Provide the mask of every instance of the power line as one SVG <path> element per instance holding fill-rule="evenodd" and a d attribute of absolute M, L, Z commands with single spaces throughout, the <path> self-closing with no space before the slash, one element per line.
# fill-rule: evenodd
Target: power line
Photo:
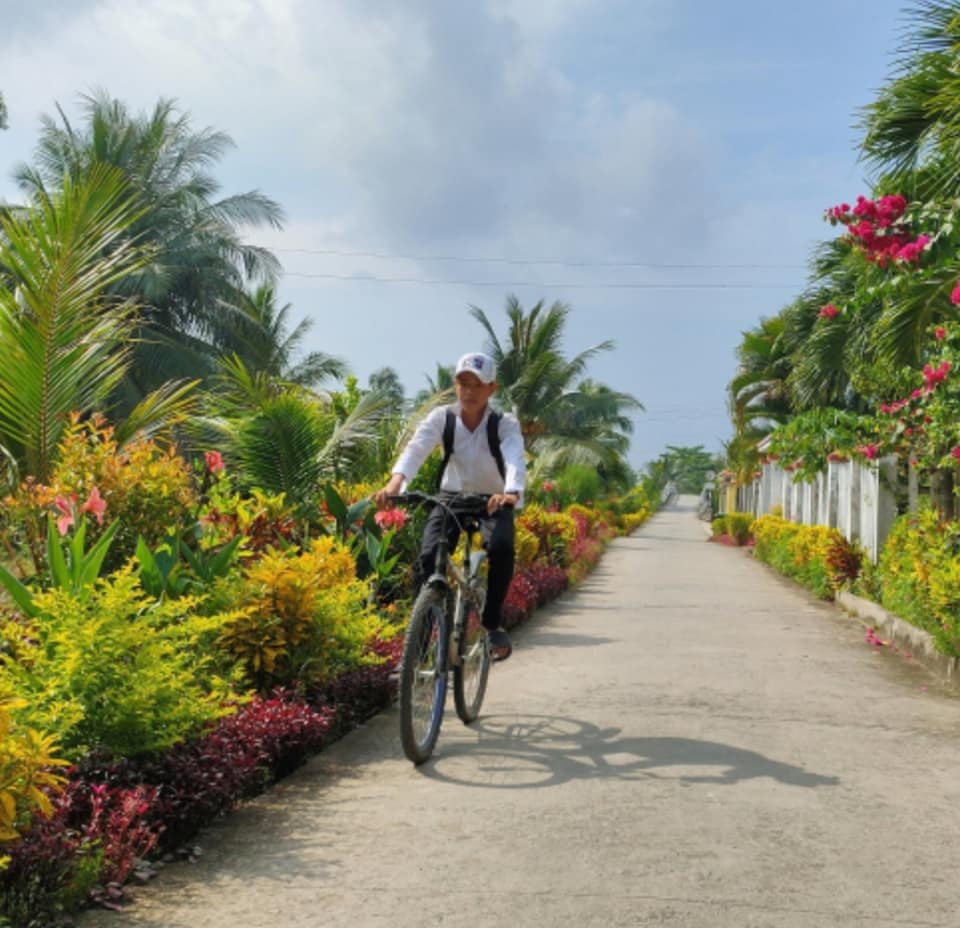
<path fill-rule="evenodd" d="M 477 280 L 409 277 L 385 277 L 374 275 L 360 275 L 296 272 L 285 271 L 284 276 L 291 277 L 349 282 L 394 283 L 429 285 L 455 285 L 485 287 L 521 287 L 571 289 L 678 290 L 774 290 L 795 289 L 796 284 L 716 283 L 686 283 L 672 282 L 660 283 L 638 282 L 600 282 L 596 283 L 535 281 L 481 281 Z"/>
<path fill-rule="evenodd" d="M 473 256 L 395 254 L 385 252 L 352 250 L 293 248 L 273 248 L 269 250 L 280 253 L 293 253 L 342 257 L 361 257 L 388 260 L 401 260 L 474 263 L 497 263 L 522 266 L 545 265 L 567 267 L 598 268 L 688 269 L 735 269 L 758 270 L 765 269 L 788 270 L 806 270 L 806 265 L 753 263 L 743 264 L 721 263 L 658 263 L 633 260 L 625 261 L 593 261 L 547 258 L 541 259 Z"/>

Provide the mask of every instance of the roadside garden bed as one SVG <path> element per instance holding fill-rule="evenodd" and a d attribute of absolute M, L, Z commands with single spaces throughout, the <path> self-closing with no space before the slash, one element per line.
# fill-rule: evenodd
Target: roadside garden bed
<path fill-rule="evenodd" d="M 10 601 L 0 609 L 0 830 L 0 922 L 24 928 L 70 924 L 70 915 L 86 905 L 123 906 L 125 882 L 151 877 L 153 860 L 191 855 L 190 838 L 203 826 L 294 770 L 313 754 L 391 703 L 402 640 L 407 575 L 420 530 L 418 521 L 372 513 L 367 502 L 371 487 L 342 485 L 326 487 L 318 518 L 309 524 L 280 497 L 236 492 L 219 455 L 211 452 L 198 467 L 148 441 L 121 452 L 102 423 L 73 425 L 49 485 L 26 484 L 6 502 L 8 556 L 3 574 Z M 611 537 L 634 529 L 650 512 L 643 493 L 595 507 L 532 497 L 517 519 L 517 568 L 505 605 L 506 624 L 515 627 L 592 570 Z"/>

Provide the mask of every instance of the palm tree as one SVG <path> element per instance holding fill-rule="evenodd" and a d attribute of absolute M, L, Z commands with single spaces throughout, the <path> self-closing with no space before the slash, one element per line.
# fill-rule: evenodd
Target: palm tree
<path fill-rule="evenodd" d="M 877 98 L 862 111 L 859 127 L 863 132 L 862 153 L 869 164 L 892 184 L 911 196 L 925 198 L 930 191 L 945 196 L 957 196 L 960 192 L 960 122 L 956 119 L 960 108 L 960 76 L 956 69 L 957 48 L 960 44 L 960 5 L 954 0 L 918 0 L 910 13 L 913 27 L 906 30 L 894 76 L 880 92 Z M 934 169 L 923 174 L 917 172 L 923 159 Z"/>
<path fill-rule="evenodd" d="M 15 173 L 20 186 L 31 196 L 58 189 L 66 176 L 75 183 L 104 162 L 121 170 L 141 211 L 127 231 L 128 237 L 151 247 L 152 259 L 113 286 L 114 291 L 140 303 L 133 363 L 124 381 L 122 402 L 128 409 L 151 389 L 177 376 L 205 376 L 212 372 L 224 338 L 239 311 L 239 293 L 248 280 L 270 281 L 280 269 L 277 261 L 267 250 L 242 243 L 240 227 L 265 224 L 280 228 L 282 212 L 278 204 L 256 191 L 215 200 L 219 186 L 208 170 L 232 143 L 228 135 L 208 128 L 195 132 L 187 115 L 177 115 L 173 101 L 160 99 L 151 113 L 133 116 L 121 102 L 99 91 L 84 98 L 86 128 L 75 128 L 58 105 L 59 122 L 44 116 L 34 166 L 21 166 Z"/>
<path fill-rule="evenodd" d="M 123 377 L 130 357 L 135 308 L 131 301 L 110 296 L 108 291 L 147 263 L 150 254 L 132 242 L 129 231 L 143 209 L 131 198 L 120 171 L 101 165 L 92 169 L 83 181 L 66 178 L 62 191 L 55 196 L 38 195 L 30 207 L 0 218 L 0 394 L 0 445 L 40 482 L 47 480 L 56 447 L 72 412 L 84 413 L 104 408 L 109 396 Z"/>
<path fill-rule="evenodd" d="M 484 311 L 476 306 L 470 306 L 470 313 L 485 328 L 489 341 L 488 347 L 497 364 L 498 389 L 501 401 L 520 421 L 526 442 L 550 431 L 550 416 L 557 402 L 569 392 L 577 378 L 583 374 L 590 358 L 602 351 L 612 350 L 613 342 L 608 340 L 585 350 L 569 361 L 565 359 L 560 349 L 564 327 L 570 306 L 557 301 L 547 309 L 541 299 L 527 313 L 514 295 L 508 295 L 506 303 L 506 312 L 509 323 L 506 343 L 502 344 Z"/>
<path fill-rule="evenodd" d="M 450 402 L 454 396 L 454 369 L 452 365 L 443 365 L 437 362 L 435 376 L 426 375 L 427 387 L 417 392 L 413 400 L 413 406 L 417 408 L 424 407 L 431 408 L 439 403 Z"/>
<path fill-rule="evenodd" d="M 206 443 L 222 448 L 245 484 L 273 493 L 282 493 L 307 516 L 315 505 L 323 482 L 350 476 L 357 480 L 356 464 L 369 458 L 380 437 L 379 426 L 384 416 L 389 414 L 389 402 L 382 394 L 358 392 L 347 404 L 338 394 L 320 396 L 299 385 L 279 381 L 262 372 L 252 372 L 236 357 L 224 360 L 211 393 L 209 414 L 191 423 L 191 432 Z"/>
<path fill-rule="evenodd" d="M 398 374 L 392 367 L 387 366 L 374 371 L 368 378 L 369 389 L 384 396 L 389 402 L 392 412 L 398 416 L 402 413 L 405 403 L 405 391 Z"/>
<path fill-rule="evenodd" d="M 309 352 L 304 358 L 296 360 L 313 325 L 313 319 L 303 318 L 290 332 L 288 320 L 293 306 L 289 303 L 277 308 L 276 289 L 272 283 L 264 283 L 251 291 L 238 293 L 240 313 L 231 313 L 229 325 L 224 328 L 220 343 L 226 354 L 238 357 L 249 370 L 266 374 L 270 377 L 313 388 L 329 380 L 342 380 L 348 373 L 348 367 L 342 360 L 318 351 Z"/>
<path fill-rule="evenodd" d="M 540 300 L 527 313 L 513 295 L 507 297 L 506 310 L 509 323 L 506 341 L 501 342 L 485 312 L 476 306 L 470 306 L 471 315 L 485 328 L 489 342 L 487 347 L 497 363 L 498 394 L 503 405 L 518 417 L 528 451 L 544 459 L 530 471 L 535 476 L 541 473 L 550 473 L 571 463 L 588 463 L 612 471 L 624 468 L 632 425 L 628 412 L 644 408 L 634 397 L 582 378 L 589 360 L 600 352 L 613 349 L 613 341 L 604 341 L 567 360 L 561 352 L 563 328 L 570 310 L 566 304 L 555 302 L 547 309 Z"/>
<path fill-rule="evenodd" d="M 787 321 L 784 312 L 762 320 L 757 328 L 742 333 L 742 340 L 737 349 L 738 365 L 737 373 L 728 387 L 730 406 L 735 425 L 744 426 L 751 423 L 768 424 L 772 428 L 773 424 L 786 420 L 791 410 L 787 387 L 787 379 L 792 369 L 791 356 L 785 334 Z"/>

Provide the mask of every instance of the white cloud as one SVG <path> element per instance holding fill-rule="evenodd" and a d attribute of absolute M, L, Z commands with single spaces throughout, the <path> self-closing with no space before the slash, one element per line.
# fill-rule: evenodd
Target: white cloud
<path fill-rule="evenodd" d="M 280 198 L 292 217 L 335 222 L 381 248 L 494 247 L 525 240 L 528 252 L 571 248 L 570 254 L 651 247 L 662 237 L 650 219 L 671 221 L 680 190 L 701 190 L 706 147 L 679 112 L 649 99 L 584 98 L 550 56 L 550 39 L 595 9 L 596 0 L 559 0 L 546 4 L 512 0 L 467 4 L 414 0 L 404 5 L 290 0 L 105 0 L 87 12 L 0 50 L 6 71 L 31 77 L 8 94 L 12 117 L 52 110 L 55 99 L 71 108 L 77 93 L 100 85 L 135 108 L 151 106 L 160 96 L 176 97 L 198 127 L 209 123 L 232 134 L 241 148 L 235 157 L 257 161 L 261 174 L 243 181 Z"/>

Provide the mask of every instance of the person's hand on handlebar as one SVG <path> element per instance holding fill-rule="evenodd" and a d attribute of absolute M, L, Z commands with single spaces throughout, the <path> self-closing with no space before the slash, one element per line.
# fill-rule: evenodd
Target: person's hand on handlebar
<path fill-rule="evenodd" d="M 498 494 L 492 494 L 489 499 L 487 505 L 487 512 L 492 515 L 501 508 L 505 506 L 512 508 L 518 503 L 519 497 L 517 493 L 502 493 Z"/>
<path fill-rule="evenodd" d="M 373 494 L 373 499 L 378 509 L 385 509 L 391 506 L 391 497 L 395 496 L 400 493 L 405 477 L 401 474 L 395 473 L 390 478 L 386 485 L 380 490 Z"/>

